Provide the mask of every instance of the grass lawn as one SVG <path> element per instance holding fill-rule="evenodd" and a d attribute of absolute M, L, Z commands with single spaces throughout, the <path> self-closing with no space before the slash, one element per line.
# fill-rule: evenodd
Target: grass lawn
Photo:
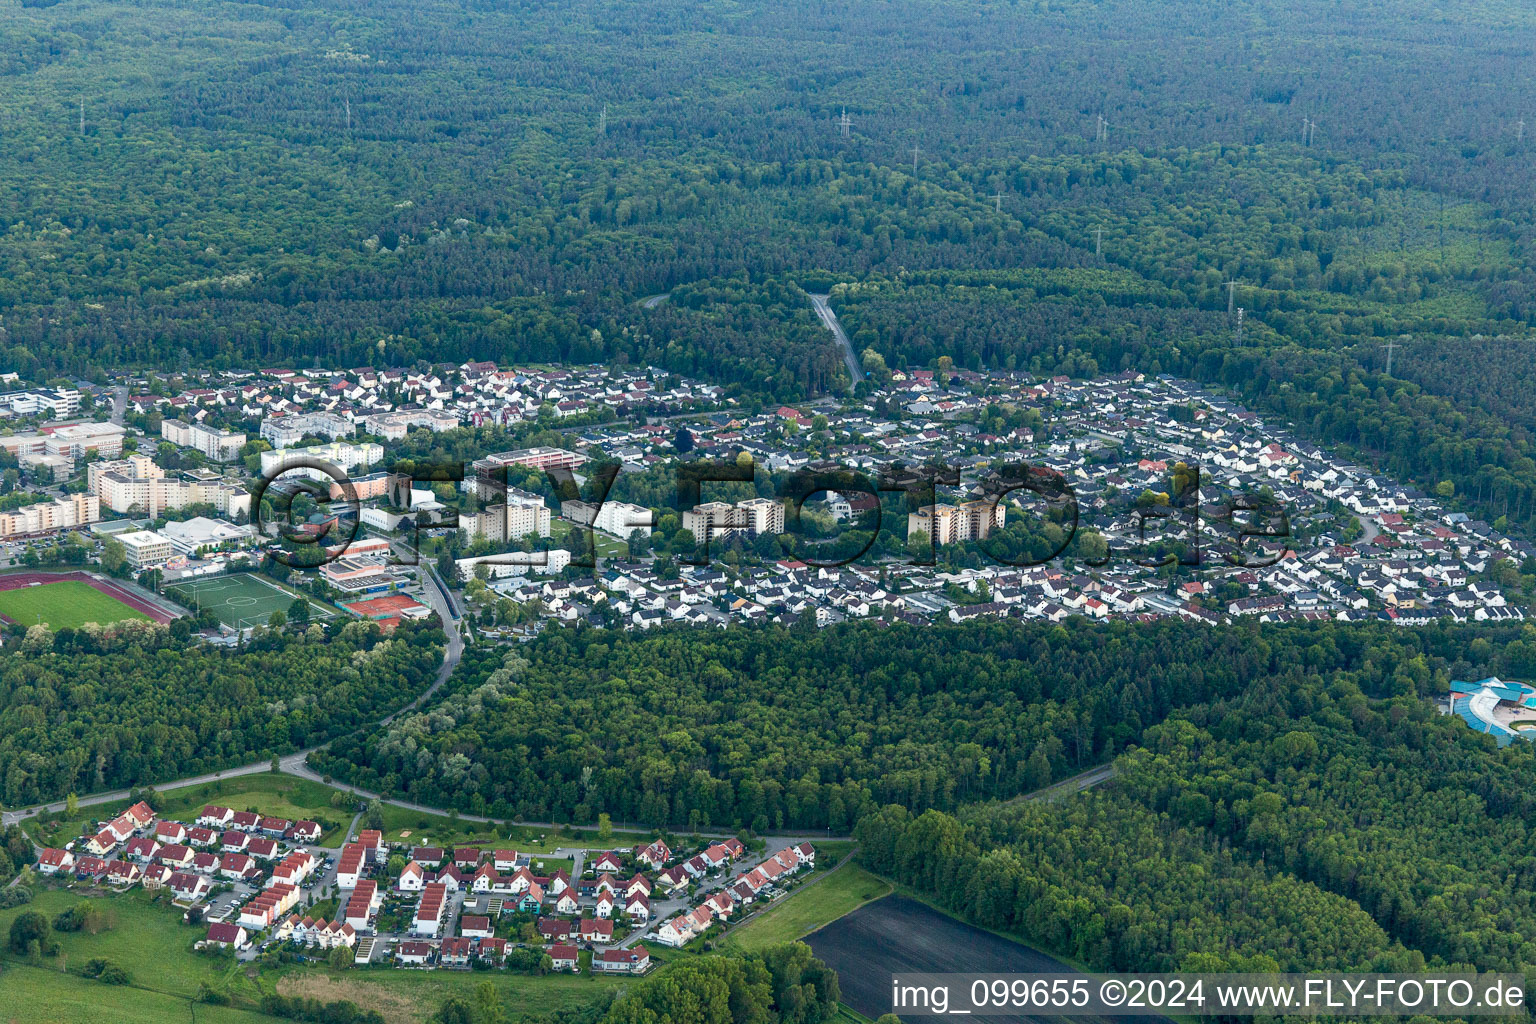
<path fill-rule="evenodd" d="M 383 830 L 385 842 L 403 842 L 412 845 L 441 846 L 469 845 L 486 846 L 504 845 L 506 829 L 494 829 L 487 823 L 463 821 L 456 821 L 450 817 L 411 810 L 384 803 L 381 807 L 384 825 Z"/>
<path fill-rule="evenodd" d="M 447 816 L 421 812 L 384 804 L 382 808 L 385 827 L 383 831 L 386 842 L 405 842 L 411 845 L 440 846 L 471 846 L 487 849 L 512 848 L 535 855 L 552 854 L 558 848 L 573 848 L 590 844 L 590 840 L 577 840 L 570 829 L 562 830 L 503 824 L 497 829 L 483 822 L 456 821 Z M 638 838 L 637 833 L 625 836 L 615 833 L 614 842 L 617 846 L 634 845 Z M 401 837 L 402 830 L 411 833 L 406 837 Z"/>
<path fill-rule="evenodd" d="M 821 877 L 819 881 L 796 889 L 740 927 L 731 931 L 727 939 L 727 945 L 746 951 L 799 939 L 862 906 L 891 892 L 889 883 L 854 864 L 848 863 Z"/>
<path fill-rule="evenodd" d="M 823 872 L 837 867 L 855 849 L 855 843 L 850 840 L 840 840 L 836 841 L 818 841 L 812 842 L 817 856 L 817 870 Z M 770 840 L 769 851 L 780 848 Z"/>
<path fill-rule="evenodd" d="M 296 820 L 315 820 L 330 826 L 322 835 L 321 845 L 339 847 L 344 839 L 342 833 L 352 818 L 356 799 L 344 793 L 341 807 L 332 806 L 331 800 L 340 790 L 323 784 L 289 775 L 266 772 L 160 792 L 150 801 L 161 817 L 193 822 L 204 805 L 211 803 L 230 807 L 236 810 L 254 809 L 263 814 Z"/>
<path fill-rule="evenodd" d="M 115 913 L 116 926 L 93 936 L 82 932 L 56 934 L 68 967 L 78 971 L 90 958 L 101 957 L 120 965 L 131 975 L 132 985 L 186 1000 L 196 996 L 201 981 L 254 1000 L 258 996 L 253 986 L 239 973 L 232 960 L 203 957 L 190 951 L 191 944 L 204 936 L 206 929 L 181 924 L 181 912 L 165 900 L 157 903 L 141 889 L 122 895 L 92 895 L 93 902 Z M 0 912 L 0 934 L 8 933 L 12 919 L 33 909 L 50 918 L 85 899 L 84 886 L 74 890 L 39 888 L 32 903 Z M 95 982 L 82 980 L 82 984 L 94 986 L 99 1001 L 104 989 Z M 59 967 L 58 959 L 45 960 L 45 967 Z M 8 978 L 10 964 L 19 961 L 6 953 Z"/>
<path fill-rule="evenodd" d="M 89 621 L 104 625 L 126 619 L 149 620 L 148 616 L 78 580 L 56 582 L 4 591 L 0 591 L 0 615 L 20 624 L 30 626 L 40 621 L 56 631 L 63 628 L 77 628 Z"/>
<path fill-rule="evenodd" d="M 329 1002 L 343 999 L 377 1010 L 391 1024 L 418 1024 L 431 1019 L 445 1000 L 454 994 L 473 1002 L 475 991 L 482 982 L 491 982 L 498 988 L 501 1004 L 510 1020 L 586 1004 L 625 984 L 623 979 L 561 974 L 533 977 L 503 972 L 419 971 L 378 968 L 356 969 L 338 974 L 323 969 L 295 968 L 276 975 L 275 990 L 283 995 L 301 995 Z"/>
<path fill-rule="evenodd" d="M 54 969 L 7 963 L 3 983 L 4 1005 L 0 1012 L 4 1020 L 40 1024 L 103 1024 L 107 1019 L 117 1024 L 266 1024 L 279 1019 L 255 1011 L 198 1004 L 195 1009 L 188 999 L 136 987 L 116 988 Z"/>
<path fill-rule="evenodd" d="M 615 538 L 599 530 L 592 530 L 592 539 L 598 556 L 603 559 L 624 559 L 628 557 L 628 546 L 626 542 Z M 585 529 L 569 521 L 556 517 L 551 518 L 551 541 L 562 542 L 574 530 Z M 567 546 L 561 543 L 556 546 Z"/>
<path fill-rule="evenodd" d="M 409 971 L 380 968 L 334 972 L 320 965 L 261 968 L 255 979 L 230 959 L 203 957 L 189 949 L 205 930 L 180 924 L 180 911 L 137 890 L 124 895 L 104 894 L 91 898 L 116 914 L 116 927 L 99 935 L 57 934 L 64 956 L 45 960 L 42 967 L 32 968 L 7 953 L 0 988 L 8 998 L 0 1019 L 42 1024 L 100 1024 L 104 1020 L 129 1024 L 193 1021 L 190 1003 L 202 981 L 231 995 L 240 1009 L 196 1005 L 196 1024 L 261 1024 L 275 1019 L 250 1009 L 265 992 L 311 996 L 327 1001 L 346 999 L 379 1010 L 391 1024 L 417 1024 L 430 1018 L 450 994 L 471 997 L 481 981 L 493 981 L 511 1017 L 583 1004 L 624 983 L 617 979 L 555 975 L 539 978 L 500 972 Z M 82 891 L 40 888 L 32 904 L 0 912 L 0 936 L 7 932 L 15 916 L 33 909 L 50 918 L 84 899 Z M 91 957 L 107 958 L 130 972 L 131 987 L 114 988 L 58 970 L 62 966 L 78 971 Z M 113 1007 L 108 1017 L 101 1016 L 106 1005 Z"/>

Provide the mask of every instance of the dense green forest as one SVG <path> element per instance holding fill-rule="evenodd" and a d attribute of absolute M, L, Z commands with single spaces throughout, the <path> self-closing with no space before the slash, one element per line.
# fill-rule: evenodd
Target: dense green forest
<path fill-rule="evenodd" d="M 742 957 L 714 956 L 688 960 L 656 977 L 642 981 L 616 1001 L 604 1018 L 604 1024 L 647 1024 L 666 1020 L 675 1024 L 708 1024 L 727 1020 L 735 1024 L 820 1024 L 837 1016 L 839 992 L 837 977 L 801 942 L 773 946 Z"/>
<path fill-rule="evenodd" d="M 0 659 L 0 767 L 5 805 L 13 807 L 59 799 L 72 792 L 85 793 L 173 780 L 304 748 L 378 719 L 425 690 L 442 658 L 442 630 L 407 624 L 385 639 L 373 623 L 352 622 L 291 636 L 271 633 L 236 651 L 187 646 L 164 630 L 144 629 L 141 641 L 104 650 L 83 631 L 60 630 L 43 650 L 28 642 Z"/>
<path fill-rule="evenodd" d="M 1084 375 L 1133 369 L 1216 384 L 1312 438 L 1517 527 L 1536 524 L 1536 210 L 1529 170 L 1536 147 L 1536 10 L 1515 1 L 926 0 L 901 6 L 848 0 L 571 2 L 27 0 L 0 10 L 0 369 L 34 380 L 136 369 L 392 365 L 470 359 L 651 365 L 720 382 L 749 407 L 857 390 L 808 299 L 824 292 L 875 371 L 938 365 Z M 263 635 L 239 650 L 192 649 L 162 629 L 18 636 L 0 664 L 0 798 L 12 805 L 211 770 L 336 738 L 316 767 L 358 785 L 497 818 L 640 821 L 669 828 L 856 829 L 866 863 L 975 920 L 1102 968 L 1411 968 L 1428 961 L 1517 968 L 1536 963 L 1531 745 L 1500 749 L 1425 703 L 1453 678 L 1536 675 L 1536 629 L 993 623 L 919 629 L 876 624 L 647 633 L 552 629 L 515 651 L 470 649 L 440 699 L 381 730 L 354 731 L 423 690 L 441 656 L 441 632 L 407 624 L 387 640 L 366 623 Z M 725 999 L 746 1020 L 814 1024 L 830 1015 L 836 981 L 795 949 L 756 959 L 690 959 L 605 1007 L 614 1024 L 661 1019 Z M 555 438 L 527 428 L 413 436 L 397 454 L 423 459 Z M 1113 758 L 1118 780 L 1105 791 L 1043 806 L 1014 797 Z M 624 478 L 615 495 L 670 510 L 672 479 L 661 469 Z"/>
<path fill-rule="evenodd" d="M 1473 665 L 1464 654 L 1465 632 L 1408 632 L 1387 627 L 1213 628 L 1179 623 L 1057 626 L 992 622 L 916 628 L 863 622 L 814 632 L 776 627 L 712 632 L 552 631 L 509 654 L 496 649 L 468 652 L 440 701 L 377 732 L 345 737 L 317 756 L 317 767 L 357 785 L 494 817 L 594 821 L 597 815 L 680 828 L 849 829 L 859 817 L 889 803 L 917 812 L 1018 795 L 1115 756 L 1177 709 L 1236 699 L 1251 689 L 1322 673 L 1349 672 L 1374 696 L 1441 694 L 1452 673 L 1527 672 L 1536 666 L 1536 632 L 1506 634 Z"/>
<path fill-rule="evenodd" d="M 1447 480 L 1483 517 L 1528 525 L 1536 511 L 1536 459 L 1527 355 L 1536 304 L 1527 114 L 1536 109 L 1525 64 L 1536 45 L 1536 14 L 1511 0 L 1458 5 L 1301 2 L 927 2 L 911 10 L 821 0 L 750 6 L 585 0 L 573 4 L 385 3 L 331 5 L 67 1 L 6 7 L 0 120 L 0 364 L 28 375 L 322 361 L 335 367 L 465 358 L 655 364 L 782 402 L 848 386 L 835 347 L 806 310 L 805 292 L 831 290 L 857 341 L 893 365 L 1015 366 L 1070 374 L 1135 366 L 1234 387 L 1249 401 L 1428 488 Z M 1406 342 L 1393 376 L 1385 376 L 1385 342 Z"/>
<path fill-rule="evenodd" d="M 1376 699 L 1361 671 L 1318 672 L 1310 668 L 1279 686 L 1254 686 L 1238 698 L 1189 709 L 1145 731 L 1145 745 L 1117 759 L 1119 774 L 1112 788 L 1062 803 L 974 807 L 953 815 L 889 807 L 860 821 L 861 856 L 872 867 L 913 885 L 983 925 L 1008 930 L 1104 969 L 1277 969 L 1414 970 L 1428 962 L 1517 971 L 1536 962 L 1536 906 L 1532 899 L 1532 755 L 1526 743 L 1495 752 L 1490 741 L 1411 695 Z"/>
<path fill-rule="evenodd" d="M 513 1019 L 540 1024 L 821 1024 L 839 1017 L 839 988 L 837 976 L 802 943 L 794 942 L 772 946 L 753 953 L 716 954 L 686 958 L 627 987 L 602 989 L 587 1003 L 545 1012 L 509 1012 L 492 981 L 481 981 L 472 997 L 450 996 L 431 1019 L 433 1024 L 504 1024 Z"/>
<path fill-rule="evenodd" d="M 1502 748 L 1429 704 L 1453 678 L 1536 674 L 1536 628 L 1406 630 L 1382 626 L 1047 625 L 992 622 L 920 629 L 864 623 L 811 631 L 789 629 L 623 634 L 590 629 L 543 636 L 515 651 L 471 652 L 439 702 L 375 735 L 341 738 L 318 765 L 357 784 L 497 816 L 612 817 L 680 828 L 853 828 L 865 863 L 974 920 L 1101 969 L 1339 969 L 1409 971 L 1434 963 L 1514 970 L 1536 962 L 1536 858 L 1531 854 L 1536 757 L 1527 743 Z M 1109 787 L 1052 803 L 1009 799 L 1088 765 L 1114 758 L 1119 774 Z"/>

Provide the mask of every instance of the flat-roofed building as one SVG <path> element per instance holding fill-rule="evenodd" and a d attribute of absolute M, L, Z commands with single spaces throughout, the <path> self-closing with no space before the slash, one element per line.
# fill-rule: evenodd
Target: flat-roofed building
<path fill-rule="evenodd" d="M 260 429 L 260 437 L 277 448 L 285 448 L 297 444 L 307 436 L 325 437 L 334 440 L 352 436 L 355 432 L 353 424 L 344 417 L 331 413 L 315 412 L 270 418 L 264 421 Z"/>
<path fill-rule="evenodd" d="M 287 448 L 262 452 L 260 456 L 261 472 L 270 479 L 280 474 L 286 469 L 297 467 L 301 470 L 300 459 L 316 459 L 334 465 L 344 471 L 361 470 L 366 471 L 383 459 L 384 453 L 382 446 L 371 442 L 356 445 L 337 442 L 304 448 Z M 309 474 L 319 473 L 319 470 L 308 469 Z"/>
<path fill-rule="evenodd" d="M 137 513 L 157 518 L 166 510 L 176 510 L 191 504 L 207 504 L 230 517 L 250 514 L 250 494 L 242 485 L 227 481 L 217 474 L 207 470 L 192 470 L 170 477 L 148 457 L 135 455 L 123 460 L 90 464 L 87 473 L 88 487 L 104 506 L 118 513 Z"/>
<path fill-rule="evenodd" d="M 1002 503 L 979 499 L 954 506 L 928 506 L 908 515 L 908 538 L 920 532 L 928 533 L 936 546 L 985 538 L 1004 525 L 1005 509 Z"/>
<path fill-rule="evenodd" d="M 95 495 L 80 493 L 34 504 L 0 514 L 0 537 L 33 535 L 82 526 L 99 521 L 99 501 Z"/>
<path fill-rule="evenodd" d="M 471 538 L 486 538 L 494 540 L 514 540 L 531 534 L 548 538 L 551 534 L 551 514 L 548 508 L 538 496 L 523 494 L 514 490 L 508 493 L 506 503 L 486 507 L 472 517 L 464 517 L 461 522 Z"/>
<path fill-rule="evenodd" d="M 121 454 L 125 428 L 117 424 L 88 422 L 61 426 L 43 432 L 46 454 L 63 456 L 72 459 L 79 459 L 92 452 L 104 459 L 116 458 Z"/>
<path fill-rule="evenodd" d="M 479 475 L 488 475 L 489 471 L 500 466 L 521 465 L 537 469 L 574 469 L 589 461 L 587 456 L 569 450 L 547 447 L 536 447 L 493 454 L 476 461 L 473 465 Z"/>
<path fill-rule="evenodd" d="M 137 531 L 118 535 L 116 539 L 124 546 L 128 564 L 137 569 L 161 565 L 170 560 L 174 554 L 174 548 L 170 540 L 152 531 Z"/>
<path fill-rule="evenodd" d="M 626 539 L 634 532 L 639 531 L 645 536 L 650 536 L 652 515 L 650 509 L 623 502 L 609 500 L 600 505 L 578 500 L 566 500 L 561 503 L 561 516 L 567 520 Z"/>
<path fill-rule="evenodd" d="M 75 463 L 74 459 L 65 455 L 49 454 L 22 455 L 19 460 L 21 466 L 31 471 L 34 479 L 55 483 L 66 481 L 73 475 Z"/>
<path fill-rule="evenodd" d="M 165 419 L 161 425 L 162 438 L 180 446 L 192 448 L 217 461 L 228 461 L 236 457 L 246 441 L 246 434 L 213 428 L 199 423 L 191 423 L 178 419 Z"/>
<path fill-rule="evenodd" d="M 37 388 L 24 391 L 0 394 L 0 405 L 7 408 L 16 415 L 25 416 L 48 414 L 55 418 L 64 418 L 72 415 L 80 409 L 80 392 L 72 388 Z"/>
<path fill-rule="evenodd" d="M 785 518 L 783 504 L 768 498 L 752 498 L 733 505 L 723 502 L 703 503 L 682 514 L 682 525 L 701 543 L 711 539 L 726 537 L 733 533 L 766 534 L 776 535 L 784 532 Z"/>
<path fill-rule="evenodd" d="M 443 410 L 404 410 L 373 415 L 363 418 L 363 428 L 366 433 L 390 440 L 402 440 L 411 429 L 425 428 L 437 432 L 455 429 L 460 425 L 459 416 L 454 412 Z"/>

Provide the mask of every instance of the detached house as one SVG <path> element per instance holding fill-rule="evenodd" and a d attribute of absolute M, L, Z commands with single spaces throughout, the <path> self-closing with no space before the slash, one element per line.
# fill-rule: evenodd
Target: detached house
<path fill-rule="evenodd" d="M 39 873 L 50 876 L 63 872 L 68 873 L 74 865 L 76 857 L 70 852 L 62 849 L 52 848 L 42 850 L 38 860 L 38 869 Z"/>

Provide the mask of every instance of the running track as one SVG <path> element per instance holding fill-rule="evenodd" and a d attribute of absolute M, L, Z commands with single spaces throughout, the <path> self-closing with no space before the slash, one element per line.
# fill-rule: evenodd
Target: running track
<path fill-rule="evenodd" d="M 96 577 L 89 573 L 78 571 L 60 573 L 28 571 L 24 572 L 0 574 L 0 591 L 14 590 L 36 583 L 46 584 L 73 580 L 85 583 L 94 589 L 148 616 L 156 622 L 163 624 L 173 620 L 178 614 L 150 602 L 128 587 L 116 581 Z"/>

